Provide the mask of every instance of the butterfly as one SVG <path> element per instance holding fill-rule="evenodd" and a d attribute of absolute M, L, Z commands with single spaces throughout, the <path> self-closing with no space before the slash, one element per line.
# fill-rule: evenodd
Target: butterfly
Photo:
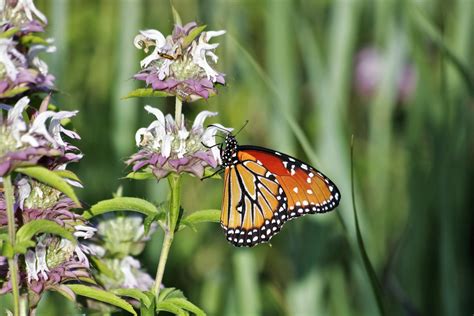
<path fill-rule="evenodd" d="M 220 222 L 228 241 L 235 246 L 251 247 L 268 241 L 279 232 L 285 222 L 302 215 L 328 212 L 337 207 L 341 199 L 340 191 L 332 181 L 313 167 L 291 156 L 267 148 L 245 145 L 239 145 L 234 135 L 228 133 L 223 143 L 220 147 L 220 152 L 224 174 L 224 189 Z"/>

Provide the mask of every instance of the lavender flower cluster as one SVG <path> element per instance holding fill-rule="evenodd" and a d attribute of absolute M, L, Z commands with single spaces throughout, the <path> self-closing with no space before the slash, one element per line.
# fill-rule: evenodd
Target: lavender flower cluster
<path fill-rule="evenodd" d="M 55 51 L 50 41 L 39 37 L 47 23 L 47 19 L 35 6 L 31 0 L 2 0 L 0 6 L 0 180 L 3 184 L 5 177 L 12 178 L 14 201 L 13 209 L 15 230 L 37 220 L 51 221 L 69 230 L 76 240 L 72 241 L 50 233 L 39 233 L 34 238 L 34 246 L 28 248 L 24 256 L 16 254 L 14 260 L 20 262 L 18 285 L 22 290 L 27 290 L 30 308 L 36 306 L 45 290 L 55 290 L 61 292 L 72 292 L 64 284 L 68 282 L 92 281 L 91 268 L 88 256 L 94 252 L 84 242 L 94 236 L 96 229 L 74 210 L 79 206 L 62 192 L 37 180 L 15 171 L 19 167 L 41 166 L 51 171 L 64 172 L 70 163 L 79 161 L 82 157 L 80 150 L 63 137 L 79 139 L 79 135 L 74 131 L 65 127 L 62 122 L 75 116 L 78 111 L 49 111 L 50 96 L 46 96 L 40 104 L 33 104 L 31 96 L 38 96 L 38 92 L 52 92 L 54 84 L 54 77 L 48 73 L 48 66 L 38 57 L 38 53 Z M 0 257 L 0 294 L 11 292 L 14 286 L 8 261 L 5 257 Z M 3 189 L 0 193 L 0 230 L 8 227 L 6 193 Z M 71 179 L 66 179 L 70 186 L 82 187 L 78 181 Z"/>

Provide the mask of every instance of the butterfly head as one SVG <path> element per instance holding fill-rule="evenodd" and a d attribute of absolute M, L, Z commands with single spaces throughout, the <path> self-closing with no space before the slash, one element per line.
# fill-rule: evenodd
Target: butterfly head
<path fill-rule="evenodd" d="M 221 152 L 222 166 L 227 167 L 235 164 L 238 163 L 238 159 L 237 155 L 238 149 L 238 143 L 234 135 L 233 135 L 229 133 L 225 138 L 224 142 L 224 146 L 221 148 Z"/>

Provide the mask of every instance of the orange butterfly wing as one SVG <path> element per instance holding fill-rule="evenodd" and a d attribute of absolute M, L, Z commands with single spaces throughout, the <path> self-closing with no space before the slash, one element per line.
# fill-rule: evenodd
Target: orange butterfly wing
<path fill-rule="evenodd" d="M 226 167 L 224 178 L 224 192 L 221 217 L 221 226 L 225 229 L 228 241 L 237 246 L 253 246 L 259 243 L 269 241 L 281 228 L 284 223 L 288 220 L 305 214 L 325 212 L 332 210 L 339 204 L 340 194 L 336 186 L 324 175 L 312 167 L 290 156 L 263 148 L 251 146 L 240 146 L 237 154 L 239 163 Z"/>

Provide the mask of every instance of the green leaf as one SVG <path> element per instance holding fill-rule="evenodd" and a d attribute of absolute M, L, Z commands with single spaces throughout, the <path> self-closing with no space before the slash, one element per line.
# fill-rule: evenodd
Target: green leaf
<path fill-rule="evenodd" d="M 154 293 L 147 291 L 149 292 L 143 292 L 148 298 L 149 299 L 151 303 L 148 307 L 143 304 L 140 308 L 140 315 L 143 316 L 152 316 L 156 315 L 155 308 L 155 297 Z"/>
<path fill-rule="evenodd" d="M 76 300 L 76 296 L 75 294 L 70 288 L 63 284 L 59 284 L 52 287 L 50 289 L 59 293 L 69 300 L 73 302 L 77 301 Z"/>
<path fill-rule="evenodd" d="M 9 259 L 13 257 L 15 253 L 13 248 L 11 244 L 8 239 L 8 234 L 5 239 L 2 235 L 1 241 L 2 239 L 1 249 L 1 253 L 0 251 L 1 256 L 3 256 L 9 258 Z"/>
<path fill-rule="evenodd" d="M 438 48 L 444 52 L 448 60 L 450 60 L 453 65 L 462 77 L 465 84 L 469 93 L 474 97 L 474 79 L 466 61 L 462 61 L 456 53 L 447 42 L 443 39 L 443 35 L 436 27 L 431 20 L 427 18 L 418 5 L 414 5 L 412 10 L 408 11 L 411 13 L 410 15 L 416 26 L 431 39 L 434 44 L 438 46 Z"/>
<path fill-rule="evenodd" d="M 21 44 L 27 46 L 25 45 L 34 44 L 39 44 L 49 46 L 50 44 L 43 38 L 35 35 L 29 34 L 27 35 L 25 35 L 21 36 L 20 40 Z"/>
<path fill-rule="evenodd" d="M 171 5 L 172 12 L 173 18 L 175 24 L 178 25 L 182 26 L 182 22 L 181 18 L 179 14 L 173 5 Z"/>
<path fill-rule="evenodd" d="M 216 174 L 216 172 L 213 168 L 207 167 L 204 171 L 203 178 L 202 176 L 201 180 L 209 178 L 212 179 L 220 179 L 222 178 L 218 171 Z"/>
<path fill-rule="evenodd" d="M 181 218 L 179 230 L 183 229 L 187 226 L 194 230 L 195 230 L 195 225 L 201 223 L 208 222 L 212 222 L 219 223 L 220 221 L 221 210 L 212 209 L 208 210 L 197 211 L 182 219 Z"/>
<path fill-rule="evenodd" d="M 109 277 L 113 279 L 115 278 L 115 275 L 113 271 L 105 264 L 98 258 L 94 256 L 91 256 L 90 259 L 91 260 L 93 264 L 100 273 Z"/>
<path fill-rule="evenodd" d="M 65 286 L 70 288 L 75 294 L 93 299 L 110 304 L 121 308 L 136 316 L 138 314 L 134 310 L 131 304 L 115 295 L 106 291 L 100 289 L 79 284 L 69 284 Z"/>
<path fill-rule="evenodd" d="M 31 88 L 24 86 L 20 87 L 18 87 L 8 90 L 0 95 L 0 98 L 10 98 L 27 91 Z"/>
<path fill-rule="evenodd" d="M 171 303 L 174 305 L 191 312 L 198 316 L 205 316 L 206 314 L 203 310 L 198 307 L 186 299 L 184 298 L 169 298 L 164 301 L 164 302 Z"/>
<path fill-rule="evenodd" d="M 172 298 L 185 298 L 185 297 L 182 291 L 177 289 L 173 287 L 169 287 L 171 288 L 167 288 L 160 290 L 160 293 L 158 298 L 158 302 L 164 301 L 165 299 Z"/>
<path fill-rule="evenodd" d="M 211 210 L 203 210 L 194 212 L 185 218 L 188 222 L 190 222 L 194 224 L 206 222 L 212 222 L 219 223 L 220 221 L 221 210 L 213 209 L 209 209 Z"/>
<path fill-rule="evenodd" d="M 73 172 L 68 170 L 54 170 L 53 172 L 55 173 L 62 178 L 64 178 L 76 181 L 80 183 L 81 183 L 81 181 L 77 175 Z"/>
<path fill-rule="evenodd" d="M 160 214 L 159 210 L 151 203 L 145 200 L 139 198 L 129 197 L 117 197 L 115 198 L 101 201 L 91 207 L 91 209 L 83 213 L 83 215 L 87 220 L 95 216 L 110 212 L 119 211 L 132 211 L 141 213 L 149 217 L 154 218 Z"/>
<path fill-rule="evenodd" d="M 192 42 L 207 26 L 208 25 L 203 25 L 195 28 L 184 38 L 183 43 L 183 48 L 185 48 L 189 46 Z"/>
<path fill-rule="evenodd" d="M 374 295 L 376 299 L 377 306 L 379 310 L 380 315 L 385 315 L 384 303 L 383 294 L 382 288 L 380 284 L 374 269 L 368 256 L 364 243 L 360 229 L 357 213 L 355 198 L 354 183 L 354 163 L 353 159 L 354 153 L 353 137 L 352 135 L 351 146 L 351 180 L 352 202 L 355 223 L 356 235 L 357 241 L 362 258 L 364 267 L 369 278 L 372 290 Z"/>
<path fill-rule="evenodd" d="M 12 37 L 15 33 L 19 31 L 19 29 L 15 27 L 14 27 L 12 28 L 11 28 L 4 32 L 0 34 L 0 38 L 7 38 Z"/>
<path fill-rule="evenodd" d="M 150 306 L 152 302 L 148 296 L 144 293 L 138 289 L 130 288 L 124 289 L 126 288 L 120 288 L 122 289 L 117 289 L 111 290 L 112 293 L 117 295 L 122 296 L 130 297 L 138 301 L 139 301 L 147 307 L 151 307 Z"/>
<path fill-rule="evenodd" d="M 170 302 L 163 301 L 163 302 L 158 303 L 156 310 L 159 311 L 166 311 L 174 314 L 180 316 L 185 316 L 188 314 L 184 310 Z"/>
<path fill-rule="evenodd" d="M 15 169 L 15 171 L 19 172 L 46 184 L 60 191 L 66 195 L 74 201 L 78 207 L 82 207 L 74 191 L 70 185 L 60 176 L 53 171 L 52 171 L 40 166 L 32 166 L 30 167 L 20 167 Z"/>
<path fill-rule="evenodd" d="M 125 178 L 137 180 L 143 180 L 156 179 L 154 175 L 151 171 L 152 170 L 145 170 L 143 171 L 131 172 L 128 174 L 127 174 Z"/>
<path fill-rule="evenodd" d="M 122 99 L 126 99 L 140 97 L 167 97 L 172 96 L 174 95 L 167 92 L 156 90 L 151 89 L 153 88 L 140 88 L 132 91 L 127 95 L 124 97 L 122 97 Z"/>
<path fill-rule="evenodd" d="M 69 240 L 75 243 L 76 240 L 71 232 L 65 228 L 55 222 L 48 220 L 43 219 L 39 219 L 34 221 L 29 222 L 24 225 L 17 231 L 15 248 L 16 252 L 21 253 L 26 253 L 27 248 L 35 245 L 35 242 L 31 240 L 36 234 L 43 233 L 48 233 L 60 236 Z"/>

